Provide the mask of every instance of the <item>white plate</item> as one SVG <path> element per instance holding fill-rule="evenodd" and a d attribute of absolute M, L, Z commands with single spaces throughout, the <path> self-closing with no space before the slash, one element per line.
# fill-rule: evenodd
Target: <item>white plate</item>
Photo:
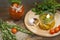
<path fill-rule="evenodd" d="M 29 19 L 33 18 L 34 17 L 38 17 L 38 15 L 34 15 L 36 14 L 30 10 L 27 14 L 26 13 L 25 20 L 24 21 L 27 28 L 29 30 L 35 34 L 40 36 L 51 37 L 56 36 L 60 34 L 60 32 L 53 34 L 49 34 L 49 29 L 48 31 L 44 30 L 42 30 L 37 26 L 38 27 L 32 26 L 29 24 Z M 55 26 L 53 27 L 58 27 L 56 26 L 60 25 L 60 16 L 59 12 L 55 14 Z"/>

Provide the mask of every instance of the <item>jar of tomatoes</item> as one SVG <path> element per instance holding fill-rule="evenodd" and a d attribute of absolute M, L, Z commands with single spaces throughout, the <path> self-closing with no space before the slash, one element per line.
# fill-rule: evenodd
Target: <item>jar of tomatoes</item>
<path fill-rule="evenodd" d="M 24 14 L 24 6 L 25 5 L 21 4 L 21 0 L 10 0 L 9 12 L 10 15 L 12 19 L 17 20 L 19 20 Z"/>

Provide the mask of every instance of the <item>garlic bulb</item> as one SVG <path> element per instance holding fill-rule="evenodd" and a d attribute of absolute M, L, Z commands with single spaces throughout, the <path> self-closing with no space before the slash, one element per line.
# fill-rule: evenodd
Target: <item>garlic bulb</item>
<path fill-rule="evenodd" d="M 34 25 L 34 18 L 32 18 L 30 19 L 29 20 L 30 25 Z"/>

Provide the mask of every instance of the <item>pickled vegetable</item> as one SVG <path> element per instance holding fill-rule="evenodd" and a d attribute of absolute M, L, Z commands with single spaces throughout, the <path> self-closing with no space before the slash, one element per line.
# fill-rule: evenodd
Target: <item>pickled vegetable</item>
<path fill-rule="evenodd" d="M 46 14 L 41 14 L 39 18 L 40 20 L 39 28 L 40 27 L 42 29 L 47 30 L 53 28 L 55 24 L 54 16 L 52 14 L 44 13 Z"/>

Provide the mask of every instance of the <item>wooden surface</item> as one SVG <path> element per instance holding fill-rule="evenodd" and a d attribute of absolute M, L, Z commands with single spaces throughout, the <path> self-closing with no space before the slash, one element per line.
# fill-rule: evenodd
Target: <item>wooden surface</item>
<path fill-rule="evenodd" d="M 11 19 L 10 19 L 8 10 L 9 4 L 8 5 L 8 0 L 0 0 L 0 18 L 4 19 L 2 20 L 10 21 L 11 22 L 12 21 L 18 25 L 19 25 L 24 28 L 25 28 L 24 21 L 24 17 L 22 17 L 19 21 L 15 21 Z M 18 40 L 60 40 L 60 35 L 53 37 L 49 38 L 40 36 L 34 35 L 30 35 L 23 33 L 17 33 L 18 37 L 17 35 Z M 25 11 L 25 15 L 33 6 L 33 2 L 37 1 L 36 0 L 22 0 L 23 5 L 24 3 Z M 38 1 L 39 2 L 41 0 Z M 0 40 L 1 40 L 1 39 L 0 38 Z"/>

